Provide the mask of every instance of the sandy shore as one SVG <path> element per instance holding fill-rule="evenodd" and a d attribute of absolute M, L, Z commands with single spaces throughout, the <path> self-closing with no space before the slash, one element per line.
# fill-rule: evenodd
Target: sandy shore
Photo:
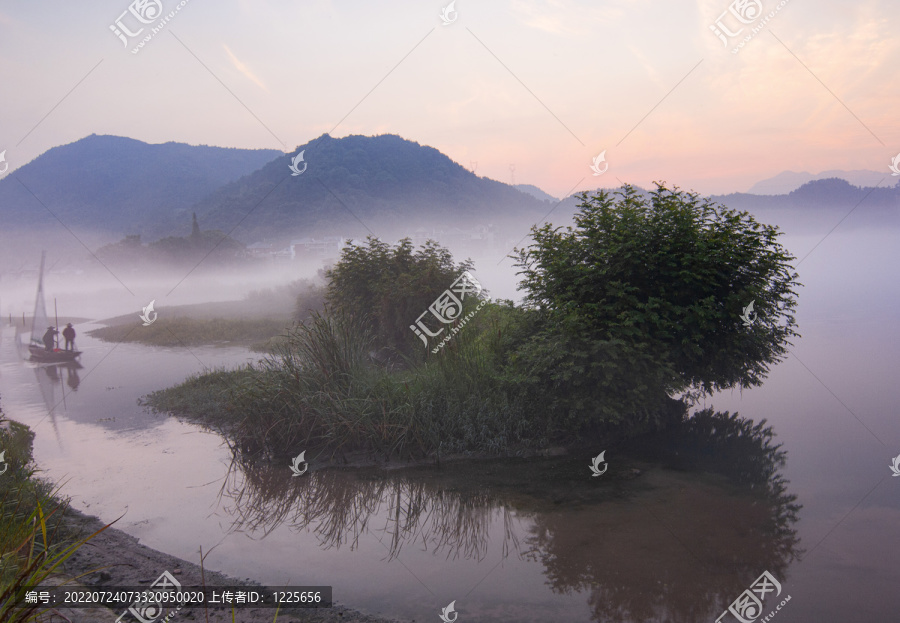
<path fill-rule="evenodd" d="M 149 586 L 162 572 L 168 570 L 185 586 L 202 584 L 201 566 L 140 545 L 137 539 L 111 526 L 92 539 L 66 562 L 64 574 L 69 577 L 82 576 L 76 582 L 89 587 L 120 586 Z M 336 603 L 332 608 L 316 610 L 307 609 L 281 610 L 278 614 L 277 623 L 406 623 L 396 619 L 380 618 L 363 614 Z M 47 613 L 41 620 L 48 623 L 68 620 L 72 623 L 114 623 L 121 613 L 99 608 L 89 609 L 59 609 L 64 618 Z M 185 607 L 174 615 L 171 621 L 232 622 L 231 610 Z M 98 519 L 70 509 L 67 513 L 67 521 L 70 527 L 83 532 L 85 536 L 101 528 L 103 524 Z M 242 623 L 272 623 L 275 617 L 275 609 L 236 609 L 235 621 Z M 204 569 L 206 586 L 250 586 L 254 584 Z M 123 623 L 130 623 L 135 620 L 129 615 L 123 619 Z"/>

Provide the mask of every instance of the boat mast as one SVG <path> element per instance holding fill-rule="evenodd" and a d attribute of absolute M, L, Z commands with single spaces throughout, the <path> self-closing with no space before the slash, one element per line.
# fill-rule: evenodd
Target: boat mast
<path fill-rule="evenodd" d="M 37 318 L 38 306 L 42 296 L 43 296 L 43 276 L 46 251 L 42 251 L 37 292 L 34 312 L 32 316 L 32 321 L 31 340 L 36 342 L 35 325 Z M 43 315 L 47 315 L 45 311 Z"/>
<path fill-rule="evenodd" d="M 57 302 L 55 297 L 54 299 L 54 309 L 55 313 L 56 331 L 55 338 L 54 336 L 57 351 L 59 348 L 59 332 L 58 328 L 59 324 L 58 319 Z"/>

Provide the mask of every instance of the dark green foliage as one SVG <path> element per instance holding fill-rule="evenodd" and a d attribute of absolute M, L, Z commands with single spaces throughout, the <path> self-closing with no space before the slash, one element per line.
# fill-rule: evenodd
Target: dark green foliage
<path fill-rule="evenodd" d="M 419 358 L 424 354 L 422 343 L 409 328 L 415 321 L 441 293 L 448 289 L 461 272 L 472 267 L 470 260 L 455 265 L 450 251 L 430 240 L 416 252 L 408 237 L 394 247 L 370 236 L 365 245 L 353 246 L 345 249 L 339 262 L 325 274 L 329 280 L 326 299 L 330 307 L 356 318 L 373 334 L 375 346 L 389 348 L 404 355 Z M 463 315 L 471 309 L 466 305 Z"/>
<path fill-rule="evenodd" d="M 295 326 L 277 346 L 276 353 L 261 363 L 230 371 L 215 371 L 191 378 L 179 386 L 151 394 L 145 399 L 148 405 L 216 423 L 241 454 L 287 455 L 303 446 L 337 455 L 345 452 L 366 451 L 381 457 L 419 458 L 455 452 L 472 451 L 499 453 L 543 443 L 546 424 L 542 418 L 530 421 L 518 400 L 502 391 L 499 382 L 491 373 L 496 366 L 494 336 L 498 331 L 461 331 L 434 362 L 394 372 L 372 361 L 373 335 L 347 316 L 334 311 L 326 315 L 314 313 L 308 322 Z"/>
<path fill-rule="evenodd" d="M 523 308 L 506 301 L 488 304 L 433 357 L 408 327 L 471 263 L 456 264 L 447 250 L 430 241 L 417 252 L 408 238 L 393 246 L 373 238 L 346 250 L 337 265 L 326 273 L 328 312 L 316 313 L 284 335 L 265 364 L 194 379 L 181 387 L 215 385 L 216 391 L 193 405 L 179 389 L 153 394 L 151 403 L 158 408 L 182 407 L 198 416 L 223 409 L 232 423 L 232 436 L 239 448 L 279 454 L 307 444 L 336 452 L 362 450 L 403 457 L 472 450 L 502 452 L 555 442 L 620 438 L 668 430 L 684 419 L 688 403 L 674 399 L 680 394 L 760 384 L 771 365 L 783 356 L 793 331 L 796 281 L 788 263 L 792 259 L 776 241 L 778 229 L 759 224 L 751 216 L 705 202 L 692 195 L 660 186 L 646 198 L 629 187 L 615 200 L 605 193 L 583 196 L 575 227 L 563 231 L 548 225 L 533 230 L 535 245 L 517 254 L 527 301 Z M 404 366 L 388 366 L 378 347 L 404 356 Z M 739 317 L 752 300 L 758 319 L 747 328 Z M 762 430 L 743 431 L 756 440 Z"/>
<path fill-rule="evenodd" d="M 740 213 L 699 199 L 697 195 L 659 185 L 647 200 L 630 186 L 614 197 L 602 191 L 592 196 L 583 193 L 574 228 L 555 228 L 548 224 L 533 230 L 534 246 L 516 253 L 528 305 L 540 315 L 541 329 L 520 348 L 513 361 L 537 399 L 541 395 L 550 410 L 570 422 L 648 420 L 669 395 L 692 390 L 706 392 L 737 386 L 748 387 L 760 384 L 773 363 L 780 361 L 794 332 L 795 278 L 788 263 L 794 259 L 776 242 L 778 228 L 757 223 L 747 212 Z M 752 300 L 759 319 L 748 329 L 740 319 L 743 310 Z"/>

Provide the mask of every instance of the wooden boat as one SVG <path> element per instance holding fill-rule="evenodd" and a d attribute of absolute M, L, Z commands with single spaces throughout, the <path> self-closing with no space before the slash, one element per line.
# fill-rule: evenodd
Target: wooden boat
<path fill-rule="evenodd" d="M 56 315 L 56 326 L 49 325 L 46 310 L 43 287 L 43 279 L 45 260 L 45 252 L 42 252 L 38 286 L 34 313 L 32 317 L 32 323 L 30 339 L 28 347 L 32 360 L 43 363 L 57 363 L 75 361 L 82 351 L 59 349 L 58 313 Z M 45 329 L 41 328 L 45 326 L 55 331 L 52 349 L 48 349 L 42 340 Z M 54 307 L 56 312 L 55 300 Z"/>
<path fill-rule="evenodd" d="M 39 347 L 33 344 L 29 344 L 28 348 L 31 354 L 32 360 L 44 363 L 58 363 L 75 361 L 80 355 L 82 351 L 59 349 L 57 343 L 54 349 L 49 351 L 43 346 Z"/>

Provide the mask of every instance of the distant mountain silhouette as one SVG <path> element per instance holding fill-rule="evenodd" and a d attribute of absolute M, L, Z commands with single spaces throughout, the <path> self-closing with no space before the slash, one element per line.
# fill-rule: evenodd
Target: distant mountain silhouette
<path fill-rule="evenodd" d="M 788 208 L 810 210 L 835 208 L 848 210 L 864 201 L 867 208 L 893 208 L 900 207 L 900 185 L 883 186 L 871 188 L 855 186 L 842 179 L 829 178 L 808 182 L 790 193 L 778 195 L 756 195 L 748 193 L 738 193 L 711 196 L 712 200 L 735 209 L 753 212 L 759 209 Z"/>
<path fill-rule="evenodd" d="M 815 175 L 807 172 L 801 172 L 785 171 L 773 177 L 757 182 L 748 190 L 746 194 L 765 195 L 778 195 L 787 194 L 799 188 L 808 182 L 822 179 L 833 178 L 842 179 L 855 186 L 868 187 L 873 187 L 881 181 L 881 185 L 893 186 L 895 182 L 891 178 L 889 171 L 854 170 L 850 171 L 830 170 Z"/>
<path fill-rule="evenodd" d="M 569 224 L 578 200 L 571 196 L 561 202 L 531 184 L 512 186 L 474 174 L 433 148 L 394 135 L 333 137 L 325 134 L 297 148 L 290 156 L 275 150 L 244 150 L 177 143 L 150 144 L 124 137 L 92 135 L 68 145 L 56 147 L 0 179 L 0 222 L 6 231 L 50 229 L 80 245 L 65 229 L 97 233 L 104 243 L 122 239 L 123 235 L 141 235 L 145 243 L 190 231 L 191 212 L 195 212 L 208 230 L 221 230 L 243 243 L 331 235 L 361 238 L 372 233 L 386 240 L 421 229 L 462 230 L 461 238 L 487 225 L 494 225 L 500 245 L 506 238 L 520 239 L 532 225 L 548 215 L 548 200 L 555 206 L 547 220 L 556 224 Z M 848 210 L 865 199 L 866 207 L 900 207 L 900 187 L 889 173 L 855 171 L 859 178 L 878 176 L 879 188 L 860 188 L 836 177 L 807 182 L 791 192 L 774 195 L 739 193 L 711 197 L 726 206 L 752 211 L 771 208 L 812 210 L 839 208 Z M 288 165 L 300 150 L 307 167 L 300 176 L 292 176 Z M 9 244 L 0 254 L 13 255 L 20 253 Z M 787 172 L 772 180 L 807 175 Z"/>
<path fill-rule="evenodd" d="M 436 149 L 391 134 L 371 137 L 355 135 L 337 139 L 324 134 L 245 177 L 226 185 L 192 207 L 208 226 L 228 232 L 235 228 L 233 236 L 244 242 L 279 236 L 344 235 L 359 239 L 371 233 L 388 240 L 397 232 L 409 232 L 416 228 L 436 225 L 466 229 L 505 221 L 532 224 L 547 212 L 546 203 L 509 185 L 473 174 Z M 307 167 L 301 175 L 293 176 L 289 168 L 292 158 L 301 150 Z"/>
<path fill-rule="evenodd" d="M 54 215 L 67 227 L 123 234 L 145 234 L 147 238 L 165 236 L 190 218 L 190 206 L 219 187 L 257 169 L 283 152 L 275 150 L 252 150 L 190 145 L 180 143 L 150 144 L 124 137 L 101 135 L 91 135 L 73 143 L 53 148 L 0 180 L 0 220 L 8 227 L 37 227 L 48 224 L 59 226 Z"/>
<path fill-rule="evenodd" d="M 548 201 L 552 203 L 558 203 L 559 199 L 550 195 L 535 185 L 527 184 L 516 184 L 514 187 L 521 191 L 531 195 L 543 201 Z"/>

